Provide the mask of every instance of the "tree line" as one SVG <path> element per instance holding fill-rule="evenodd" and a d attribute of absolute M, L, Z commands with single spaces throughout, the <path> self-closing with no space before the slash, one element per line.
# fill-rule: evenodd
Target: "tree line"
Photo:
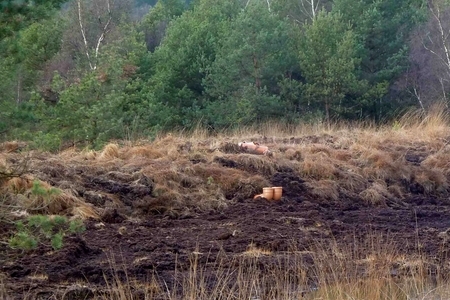
<path fill-rule="evenodd" d="M 201 125 L 212 130 L 219 130 L 274 120 L 287 123 L 341 120 L 371 120 L 378 122 L 389 120 L 402 111 L 415 107 L 425 111 L 436 101 L 446 101 L 450 88 L 450 3 L 446 0 L 163 0 L 156 1 L 144 0 L 18 0 L 0 2 L 0 138 L 32 141 L 38 148 L 57 149 L 65 145 L 99 145 L 111 139 L 149 137 L 163 130 L 188 129 Z"/>

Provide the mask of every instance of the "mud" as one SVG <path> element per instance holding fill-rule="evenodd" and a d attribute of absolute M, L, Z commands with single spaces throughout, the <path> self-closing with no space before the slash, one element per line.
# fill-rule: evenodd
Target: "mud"
<path fill-rule="evenodd" d="M 5 276 L 4 283 L 12 299 L 22 299 L 24 294 L 33 295 L 32 299 L 43 299 L 55 293 L 55 288 L 65 292 L 67 299 L 80 299 L 78 293 L 87 299 L 95 294 L 92 288 L 73 289 L 75 282 L 88 282 L 91 286 L 100 287 L 115 276 L 115 267 L 120 266 L 119 276 L 127 276 L 144 281 L 156 274 L 170 286 L 175 270 L 187 272 L 192 252 L 200 253 L 200 262 L 206 263 L 208 257 L 216 257 L 223 252 L 229 256 L 238 255 L 246 251 L 250 245 L 277 253 L 287 252 L 293 249 L 298 251 L 307 250 L 319 241 L 334 240 L 344 245 L 370 235 L 382 235 L 395 242 L 399 250 L 405 253 L 416 253 L 419 247 L 422 253 L 441 261 L 447 259 L 450 239 L 450 202 L 446 199 L 428 198 L 416 196 L 404 201 L 404 207 L 367 207 L 355 203 L 353 199 L 341 199 L 337 202 L 319 202 L 309 197 L 302 180 L 289 173 L 276 173 L 273 178 L 273 184 L 286 186 L 283 201 L 275 202 L 248 200 L 232 203 L 220 212 L 205 212 L 176 219 L 153 215 L 139 219 L 126 219 L 114 211 L 100 221 L 88 221 L 86 232 L 78 236 L 66 238 L 64 249 L 55 252 L 44 246 L 28 254 L 13 252 L 2 245 L 1 271 Z"/>
<path fill-rule="evenodd" d="M 91 168 L 85 164 L 64 165 L 53 162 L 51 166 L 43 158 L 41 166 L 36 167 L 41 179 L 61 188 L 70 188 L 77 195 L 101 210 L 101 219 L 86 221 L 86 231 L 78 235 L 66 237 L 63 248 L 57 252 L 45 244 L 30 252 L 13 251 L 4 243 L 0 243 L 0 294 L 6 290 L 5 299 L 90 299 L 102 293 L 115 278 L 145 282 L 156 276 L 159 282 L 169 287 L 174 285 L 176 274 L 188 274 L 194 252 L 205 273 L 213 273 L 218 266 L 211 262 L 221 258 L 221 268 L 237 269 L 238 258 L 251 246 L 272 253 L 258 260 L 262 268 L 279 262 L 278 255 L 288 255 L 294 251 L 305 254 L 304 260 L 307 265 L 313 263 L 307 254 L 311 247 L 336 243 L 344 248 L 371 237 L 378 237 L 394 245 L 398 252 L 413 255 L 420 253 L 444 273 L 450 271 L 446 262 L 450 252 L 450 200 L 447 193 L 427 194 L 424 187 L 413 180 L 404 180 L 401 184 L 407 192 L 403 198 L 390 197 L 380 205 L 372 205 L 344 188 L 337 189 L 338 197 L 322 197 L 312 190 L 313 183 L 303 178 L 289 166 L 268 164 L 264 176 L 272 186 L 283 186 L 282 201 L 255 200 L 239 190 L 226 197 L 227 204 L 216 209 L 184 209 L 182 205 L 175 206 L 176 214 L 159 209 L 162 205 L 154 194 L 155 184 L 152 178 L 132 167 L 127 170 Z M 226 144 L 221 149 L 232 156 L 215 156 L 212 161 L 221 167 L 257 173 L 258 169 L 241 163 L 233 157 L 239 151 L 231 144 Z M 430 154 L 418 147 L 405 149 L 405 162 L 416 168 Z M 291 145 L 303 143 L 321 143 L 333 146 L 335 138 L 327 135 L 316 137 L 293 138 L 283 141 Z M 208 160 L 199 154 L 188 161 L 194 166 L 205 165 Z M 6 239 L 14 227 L 10 223 L 0 229 L 0 236 Z M 182 188 L 195 189 L 197 184 L 186 181 Z M 178 151 L 191 151 L 192 145 L 185 143 Z M 142 291 L 135 290 L 136 299 L 140 299 Z M 274 142 L 264 137 L 260 142 Z M 300 160 L 296 153 L 292 158 Z"/>

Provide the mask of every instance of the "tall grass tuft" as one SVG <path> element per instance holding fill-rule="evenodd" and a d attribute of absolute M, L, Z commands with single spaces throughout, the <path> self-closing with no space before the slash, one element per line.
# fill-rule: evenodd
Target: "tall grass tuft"
<path fill-rule="evenodd" d="M 188 267 L 176 268 L 171 284 L 153 273 L 145 283 L 130 278 L 127 274 L 125 265 L 122 270 L 113 264 L 113 278 L 107 279 L 106 291 L 95 299 L 131 300 L 136 299 L 156 299 L 173 300 L 182 299 L 197 300 L 266 299 L 289 300 L 299 299 L 312 300 L 337 300 L 360 299 L 370 300 L 391 299 L 450 299 L 450 283 L 444 279 L 437 266 L 432 263 L 430 258 L 424 256 L 419 253 L 409 255 L 401 254 L 391 237 L 373 234 L 363 237 L 356 237 L 344 245 L 333 241 L 329 242 L 317 241 L 306 250 L 300 251 L 294 247 L 288 252 L 279 253 L 260 249 L 251 243 L 245 252 L 238 254 L 219 253 L 212 258 L 210 254 L 193 251 L 189 258 Z"/>

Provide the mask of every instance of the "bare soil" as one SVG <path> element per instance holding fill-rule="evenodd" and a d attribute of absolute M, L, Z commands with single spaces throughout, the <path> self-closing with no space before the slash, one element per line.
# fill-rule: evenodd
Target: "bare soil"
<path fill-rule="evenodd" d="M 389 198 L 381 205 L 373 205 L 342 189 L 338 189 L 339 195 L 336 199 L 318 196 L 317 192 L 312 192 L 311 181 L 304 178 L 297 172 L 285 166 L 263 175 L 272 186 L 283 186 L 283 196 L 281 201 L 269 201 L 245 196 L 227 195 L 223 207 L 203 209 L 163 209 L 152 194 L 154 187 L 151 177 L 125 172 L 130 178 L 95 169 L 87 171 L 76 166 L 66 167 L 43 159 L 39 168 L 40 178 L 56 186 L 62 186 L 62 182 L 79 182 L 74 188 L 78 196 L 98 207 L 102 207 L 99 219 L 86 219 L 87 230 L 79 235 L 66 237 L 62 251 L 54 251 L 48 246 L 42 246 L 30 252 L 22 252 L 10 249 L 4 244 L 0 244 L 0 281 L 7 292 L 6 299 L 22 299 L 26 296 L 30 299 L 88 299 L 98 295 L 115 276 L 145 282 L 156 276 L 157 280 L 170 287 L 174 285 L 175 275 L 189 272 L 193 252 L 198 257 L 200 265 L 208 272 L 213 272 L 217 265 L 213 263 L 220 256 L 225 258 L 221 264 L 222 268 L 237 268 L 235 257 L 242 255 L 251 246 L 272 253 L 261 260 L 262 266 L 276 263 L 278 255 L 294 251 L 307 251 L 314 245 L 334 242 L 345 247 L 371 236 L 380 236 L 388 242 L 394 243 L 398 251 L 411 255 L 419 253 L 429 258 L 433 265 L 448 268 L 445 263 L 450 247 L 450 199 L 446 193 L 426 194 L 423 186 L 412 180 L 403 183 L 404 199 Z M 427 155 L 420 149 L 410 148 L 403 162 L 417 167 Z M 239 168 L 239 163 L 230 158 L 215 158 L 214 164 L 226 169 Z M 6 225 L 0 231 L 2 237 L 8 237 L 13 228 Z M 112 199 L 119 199 L 123 205 L 117 207 L 105 205 Z M 202 164 L 201 159 L 189 161 L 191 165 Z M 143 207 L 139 201 L 149 198 Z M 229 154 L 237 149 L 227 149 Z M 256 168 L 253 175 L 261 171 Z"/>

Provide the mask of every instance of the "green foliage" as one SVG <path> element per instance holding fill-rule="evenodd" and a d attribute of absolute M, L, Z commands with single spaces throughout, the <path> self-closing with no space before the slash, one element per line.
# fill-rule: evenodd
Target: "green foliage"
<path fill-rule="evenodd" d="M 141 37 L 133 26 L 125 25 L 116 29 L 117 39 L 104 47 L 99 57 L 97 70 L 87 72 L 79 82 L 70 84 L 57 73 L 54 74 L 51 85 L 52 90 L 57 93 L 59 99 L 56 104 L 49 103 L 36 95 L 37 113 L 44 130 L 36 136 L 34 140 L 36 145 L 52 150 L 56 150 L 61 146 L 61 142 L 79 145 L 88 144 L 99 146 L 111 139 L 123 136 L 124 127 L 129 126 L 133 120 L 129 117 L 135 112 L 127 102 L 133 96 L 126 93 L 137 69 L 136 65 L 139 59 L 145 52 L 145 46 Z"/>
<path fill-rule="evenodd" d="M 48 105 L 42 101 L 39 115 L 43 123 L 46 127 L 46 133 L 45 138 L 52 137 L 50 141 L 55 141 L 60 140 L 75 143 L 94 142 L 98 138 L 99 134 L 117 130 L 117 126 L 120 126 L 120 119 L 116 120 L 110 116 L 120 98 L 106 98 L 108 86 L 101 83 L 98 78 L 96 72 L 92 73 L 84 77 L 79 84 L 69 86 L 68 88 L 60 92 L 59 97 L 60 99 L 56 105 Z M 109 120 L 108 128 L 105 128 L 106 132 L 101 131 L 103 125 L 101 122 L 106 119 Z"/>
<path fill-rule="evenodd" d="M 53 249 L 58 250 L 62 248 L 63 244 L 63 234 L 59 232 L 57 233 L 51 237 L 51 245 Z"/>
<path fill-rule="evenodd" d="M 14 93 L 8 94 L 2 100 L 19 103 L 27 100 L 30 91 L 36 83 L 44 64 L 60 49 L 62 29 L 63 27 L 58 17 L 50 18 L 47 15 L 45 19 L 32 23 L 15 32 L 13 36 L 2 39 L 0 37 L 0 77 L 7 80 L 0 82 L 0 88 L 14 89 Z"/>
<path fill-rule="evenodd" d="M 49 242 L 54 250 L 60 250 L 63 246 L 63 239 L 66 234 L 74 234 L 83 232 L 85 228 L 81 220 L 69 220 L 63 216 L 56 216 L 34 215 L 28 217 L 24 222 L 20 221 L 16 221 L 16 232 L 9 240 L 10 247 L 14 249 L 29 250 L 37 248 L 39 244 L 45 244 Z"/>
<path fill-rule="evenodd" d="M 360 60 L 357 56 L 359 46 L 354 33 L 348 23 L 344 22 L 340 13 L 329 13 L 322 10 L 313 22 L 305 26 L 304 35 L 300 45 L 299 57 L 302 74 L 306 80 L 303 86 L 303 95 L 309 102 L 322 104 L 326 114 L 327 121 L 330 121 L 330 112 L 339 109 L 347 95 L 363 90 L 365 82 L 357 79 L 357 70 Z"/>
<path fill-rule="evenodd" d="M 129 2 L 115 2 L 110 15 L 105 7 L 94 7 L 93 2 L 82 1 L 82 11 L 86 40 L 81 36 L 76 2 L 71 3 L 59 13 L 55 13 L 61 0 L 7 1 L 0 1 L 0 72 L 0 139 L 15 139 L 32 140 L 32 147 L 55 150 L 74 145 L 99 147 L 111 139 L 153 137 L 160 131 L 195 127 L 200 123 L 214 129 L 257 123 L 272 119 L 289 122 L 322 117 L 352 119 L 370 117 L 380 120 L 392 115 L 393 108 L 409 104 L 407 97 L 395 99 L 391 88 L 409 66 L 408 35 L 425 16 L 423 0 L 333 0 L 315 2 L 322 11 L 314 10 L 309 1 L 277 0 L 273 1 L 209 0 L 183 1 L 179 0 L 139 1 L 154 4 L 142 21 L 132 22 Z M 110 16 L 112 21 L 106 32 L 101 31 Z"/>
<path fill-rule="evenodd" d="M 55 19 L 46 20 L 32 24 L 28 27 L 20 32 L 20 34 L 17 47 L 20 54 L 21 61 L 26 69 L 32 71 L 40 70 L 45 62 L 52 58 L 59 50 L 61 45 L 62 29 L 63 27 L 59 18 L 53 18 Z"/>
<path fill-rule="evenodd" d="M 73 234 L 85 231 L 85 228 L 83 222 L 79 220 L 74 220 L 70 222 L 69 223 L 69 232 Z"/>
<path fill-rule="evenodd" d="M 9 242 L 10 247 L 16 249 L 29 250 L 37 248 L 38 244 L 38 242 L 35 237 L 30 235 L 31 234 L 22 230 L 18 228 L 24 226 L 17 226 L 18 231 L 15 236 L 10 239 Z"/>
<path fill-rule="evenodd" d="M 58 195 L 62 192 L 59 189 L 55 188 L 46 189 L 46 188 L 42 186 L 41 182 L 38 180 L 34 180 L 33 183 L 31 190 L 31 194 L 34 196 L 46 198 L 50 198 L 53 196 Z"/>
<path fill-rule="evenodd" d="M 382 107 L 377 103 L 383 98 L 385 104 L 389 104 L 392 100 L 388 99 L 388 91 L 395 81 L 409 66 L 409 50 L 407 45 L 411 30 L 423 19 L 425 4 L 422 0 L 408 0 L 404 1 L 388 0 L 380 0 L 376 1 L 368 0 L 334 0 L 333 11 L 341 13 L 343 21 L 352 25 L 354 34 L 359 45 L 357 56 L 361 59 L 359 79 L 369 82 L 366 88 L 367 94 L 362 101 L 350 101 L 349 106 L 358 105 L 357 110 L 363 110 L 363 115 L 373 115 L 380 114 Z"/>
<path fill-rule="evenodd" d="M 61 26 L 59 18 L 47 19 L 33 24 L 16 33 L 14 37 L 6 38 L 0 41 L 0 53 L 0 88 L 3 92 L 0 96 L 0 104 L 3 108 L 0 112 L 0 133 L 5 132 L 5 139 L 9 137 L 15 138 L 34 129 L 36 118 L 33 105 L 28 101 L 37 84 L 41 81 L 42 69 L 45 65 L 55 54 L 59 50 L 61 37 Z"/>
<path fill-rule="evenodd" d="M 39 0 L 35 1 L 29 0 L 4 0 L 0 2 L 0 40 L 13 35 L 18 31 L 26 27 L 35 22 L 52 16 L 55 11 L 55 8 L 57 8 L 66 1 L 60 0 Z"/>
<path fill-rule="evenodd" d="M 164 126 L 173 127 L 188 123 L 195 123 L 184 119 L 183 112 L 193 113 L 204 92 L 203 81 L 207 71 L 215 59 L 216 53 L 223 42 L 225 34 L 229 34 L 231 22 L 239 12 L 241 7 L 240 1 L 236 0 L 201 0 L 194 5 L 193 9 L 186 11 L 178 18 L 172 21 L 167 29 L 165 37 L 161 44 L 150 57 L 153 73 L 147 84 L 148 86 L 147 97 L 150 97 L 172 112 L 170 122 L 166 122 Z"/>
<path fill-rule="evenodd" d="M 168 24 L 172 19 L 181 15 L 185 9 L 185 5 L 184 1 L 178 0 L 159 0 L 156 4 L 143 19 L 140 24 L 140 28 L 145 32 L 145 37 L 148 51 L 154 51 L 155 49 L 160 43 L 164 36 L 166 28 Z"/>
<path fill-rule="evenodd" d="M 262 121 L 273 118 L 278 118 L 286 113 L 289 103 L 283 103 L 278 96 L 278 80 L 291 71 L 293 66 L 297 65 L 294 47 L 289 35 L 290 27 L 287 21 L 270 12 L 266 4 L 261 2 L 250 3 L 250 4 L 238 14 L 231 27 L 224 39 L 223 45 L 218 49 L 215 61 L 212 64 L 204 81 L 205 91 L 210 103 L 207 110 L 208 122 L 215 127 L 233 126 Z"/>
<path fill-rule="evenodd" d="M 60 135 L 56 133 L 52 133 L 40 131 L 38 131 L 33 133 L 33 135 L 25 135 L 27 134 L 18 135 L 24 140 L 30 140 L 33 142 L 29 145 L 33 149 L 40 149 L 44 151 L 52 151 L 60 149 L 61 145 L 61 142 Z"/>

